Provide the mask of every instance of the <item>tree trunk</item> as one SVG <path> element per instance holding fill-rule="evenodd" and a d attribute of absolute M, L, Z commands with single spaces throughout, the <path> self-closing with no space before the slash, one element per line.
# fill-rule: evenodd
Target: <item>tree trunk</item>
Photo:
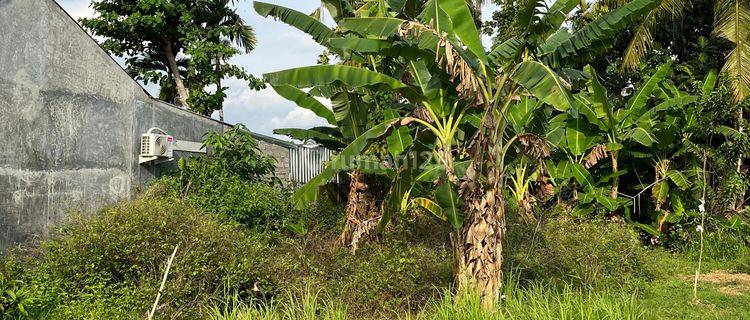
<path fill-rule="evenodd" d="M 611 189 L 611 198 L 616 199 L 617 199 L 618 195 L 619 181 L 619 176 L 615 175 L 618 173 L 618 152 L 616 151 L 611 151 L 610 155 L 612 167 L 612 171 L 615 176 L 613 179 L 613 183 Z"/>
<path fill-rule="evenodd" d="M 464 223 L 460 229 L 451 233 L 451 242 L 455 260 L 455 274 L 458 293 L 472 292 L 479 293 L 481 297 L 482 307 L 487 310 L 492 309 L 497 303 L 502 282 L 502 242 L 506 231 L 504 205 L 501 186 L 502 172 L 490 163 L 488 171 L 487 185 L 483 186 L 477 179 L 476 168 L 472 167 L 468 171 L 461 187 L 461 196 L 466 206 Z"/>
<path fill-rule="evenodd" d="M 187 102 L 188 96 L 187 90 L 182 80 L 178 66 L 176 60 L 176 56 L 172 49 L 172 45 L 170 39 L 164 39 L 164 52 L 165 56 L 168 61 L 170 70 L 173 78 L 175 82 L 176 89 L 178 94 L 176 104 L 181 107 L 188 108 L 189 106 Z"/>
<path fill-rule="evenodd" d="M 221 57 L 220 55 L 216 57 L 215 74 L 216 72 L 216 83 L 217 89 L 216 93 L 218 94 L 222 87 L 221 80 L 222 80 L 221 65 Z M 224 116 L 223 103 L 218 111 L 219 115 L 219 120 L 223 122 L 224 120 Z"/>
<path fill-rule="evenodd" d="M 743 206 L 744 202 L 745 194 L 744 193 L 737 195 L 737 197 L 730 207 L 730 212 L 735 213 L 741 210 Z M 741 134 L 744 133 L 744 129 L 742 125 L 743 115 L 743 109 L 740 105 L 737 114 L 737 129 Z M 742 170 L 743 156 L 739 154 L 736 165 L 736 170 L 737 174 L 741 176 Z"/>
<path fill-rule="evenodd" d="M 369 181 L 366 175 L 359 171 L 353 171 L 349 174 L 351 179 L 347 206 L 346 209 L 346 222 L 343 230 L 340 236 L 340 240 L 343 246 L 350 247 L 352 254 L 355 254 L 360 241 L 368 236 L 370 232 L 376 227 L 379 222 L 382 215 L 381 207 L 376 202 L 380 193 L 374 181 Z"/>

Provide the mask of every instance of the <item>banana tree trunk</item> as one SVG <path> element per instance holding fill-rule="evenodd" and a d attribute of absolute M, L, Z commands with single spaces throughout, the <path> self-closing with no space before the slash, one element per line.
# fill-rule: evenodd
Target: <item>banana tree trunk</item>
<path fill-rule="evenodd" d="M 741 194 L 739 194 L 731 206 L 730 211 L 734 213 L 740 211 L 744 204 L 745 195 L 744 192 Z M 743 117 L 743 108 L 740 106 L 737 112 L 737 129 L 741 134 L 744 133 L 744 129 L 742 125 Z M 736 164 L 736 171 L 738 175 L 741 175 L 742 173 L 743 156 L 739 154 Z"/>
<path fill-rule="evenodd" d="M 188 97 L 187 90 L 182 80 L 178 66 L 176 60 L 176 56 L 172 49 L 172 42 L 168 39 L 164 39 L 164 43 L 163 48 L 166 59 L 168 60 L 170 71 L 175 82 L 175 86 L 178 94 L 176 104 L 181 107 L 188 108 L 189 106 L 187 102 Z"/>
<path fill-rule="evenodd" d="M 471 292 L 480 294 L 482 306 L 485 310 L 490 310 L 497 303 L 502 282 L 502 242 L 506 231 L 504 205 L 501 189 L 501 171 L 490 166 L 486 187 L 479 183 L 473 170 L 467 173 L 467 177 L 462 184 L 462 197 L 466 206 L 464 223 L 460 229 L 451 233 L 451 243 L 455 260 L 455 279 L 458 293 Z"/>
<path fill-rule="evenodd" d="M 619 181 L 619 176 L 615 175 L 619 172 L 618 165 L 618 152 L 616 151 L 611 151 L 610 155 L 612 167 L 612 173 L 615 174 L 612 185 L 611 190 L 611 198 L 616 199 L 617 199 L 618 195 Z"/>
<path fill-rule="evenodd" d="M 347 206 L 346 209 L 346 222 L 340 237 L 341 244 L 350 248 L 353 254 L 355 254 L 361 240 L 366 238 L 369 234 L 378 224 L 382 215 L 380 206 L 377 205 L 378 193 L 377 187 L 368 179 L 366 175 L 359 171 L 353 171 L 349 174 L 351 179 Z"/>

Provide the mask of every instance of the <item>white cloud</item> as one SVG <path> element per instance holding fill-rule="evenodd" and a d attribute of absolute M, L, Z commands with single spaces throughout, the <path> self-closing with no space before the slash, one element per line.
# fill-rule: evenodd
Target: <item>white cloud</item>
<path fill-rule="evenodd" d="M 94 11 L 89 7 L 90 1 L 88 0 L 58 0 L 58 2 L 66 11 L 70 15 L 76 20 L 77 20 L 83 17 L 89 17 L 94 15 Z"/>

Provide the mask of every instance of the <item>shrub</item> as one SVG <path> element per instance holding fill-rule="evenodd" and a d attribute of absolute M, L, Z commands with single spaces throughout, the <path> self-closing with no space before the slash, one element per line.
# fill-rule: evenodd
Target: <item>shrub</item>
<path fill-rule="evenodd" d="M 109 207 L 90 217 L 79 216 L 57 231 L 34 252 L 38 257 L 26 269 L 28 283 L 36 288 L 38 299 L 45 302 L 47 318 L 137 318 L 150 308 L 162 277 L 165 261 L 175 246 L 179 245 L 161 301 L 160 315 L 193 317 L 199 308 L 227 290 L 233 290 L 247 299 L 259 295 L 252 288 L 269 288 L 266 278 L 258 274 L 254 259 L 259 255 L 245 234 L 230 226 L 225 225 L 156 188 L 135 200 Z"/>
<path fill-rule="evenodd" d="M 283 218 L 288 216 L 292 209 L 289 192 L 278 187 L 262 182 L 244 180 L 238 176 L 218 177 L 210 172 L 216 171 L 215 167 L 220 166 L 220 162 L 200 161 L 180 161 L 180 170 L 178 175 L 163 178 L 155 184 L 163 184 L 168 186 L 175 192 L 180 192 L 180 196 L 188 203 L 204 212 L 215 215 L 223 221 L 236 223 L 252 229 L 279 230 L 283 224 Z"/>
<path fill-rule="evenodd" d="M 638 285 L 641 281 L 651 277 L 643 259 L 644 255 L 637 233 L 626 225 L 607 221 L 584 221 L 562 217 L 537 226 L 521 224 L 509 227 L 509 233 L 506 246 L 506 268 L 516 268 L 523 278 L 568 283 L 578 286 L 590 287 L 616 287 Z"/>
<path fill-rule="evenodd" d="M 357 319 L 378 315 L 382 318 L 392 318 L 396 312 L 417 309 L 431 299 L 439 296 L 440 289 L 451 285 L 453 280 L 452 265 L 449 247 L 443 239 L 434 239 L 435 229 L 443 224 L 421 221 L 415 224 L 409 223 L 390 232 L 385 238 L 362 247 L 353 255 L 338 243 L 338 230 L 310 234 L 302 239 L 294 239 L 269 236 L 269 241 L 274 241 L 263 267 L 273 271 L 272 281 L 280 288 L 298 288 L 309 284 L 318 289 L 324 289 L 327 296 L 345 307 L 351 317 Z"/>
<path fill-rule="evenodd" d="M 220 177 L 237 176 L 246 180 L 258 180 L 274 175 L 276 161 L 273 157 L 262 154 L 259 149 L 255 140 L 245 126 L 241 124 L 237 124 L 232 128 L 222 133 L 210 132 L 205 137 L 203 142 L 204 146 L 212 150 L 212 155 L 208 158 L 198 158 L 201 159 L 207 159 L 218 164 L 221 169 L 209 172 Z"/>

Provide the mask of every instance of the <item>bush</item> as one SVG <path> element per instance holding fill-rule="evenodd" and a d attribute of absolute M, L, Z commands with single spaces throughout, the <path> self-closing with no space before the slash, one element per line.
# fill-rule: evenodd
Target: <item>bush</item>
<path fill-rule="evenodd" d="M 228 289 L 248 299 L 258 296 L 258 288 L 269 288 L 266 278 L 257 273 L 255 258 L 260 255 L 245 234 L 202 213 L 157 188 L 134 200 L 107 208 L 90 217 L 79 216 L 57 231 L 36 250 L 32 251 L 33 256 L 24 273 L 28 287 L 34 288 L 41 310 L 47 318 L 140 318 L 153 302 L 163 274 L 165 261 L 177 244 L 179 246 L 161 301 L 160 317 L 197 317 L 197 310 Z"/>
<path fill-rule="evenodd" d="M 338 229 L 317 229 L 300 238 L 280 236 L 274 233 L 259 234 L 254 241 L 265 244 L 268 248 L 258 267 L 263 269 L 262 273 L 270 275 L 272 281 L 281 291 L 273 292 L 274 296 L 284 295 L 284 291 L 311 285 L 316 290 L 321 289 L 337 303 L 345 306 L 349 315 L 356 319 L 367 318 L 377 315 L 381 318 L 391 318 L 397 311 L 415 310 L 431 299 L 439 296 L 441 289 L 450 286 L 453 280 L 452 261 L 449 248 L 443 239 L 435 239 L 435 229 L 443 225 L 436 222 L 424 221 L 398 228 L 379 241 L 373 242 L 361 247 L 354 256 L 338 242 Z"/>
<path fill-rule="evenodd" d="M 223 221 L 236 223 L 251 229 L 280 230 L 283 224 L 283 219 L 288 216 L 292 209 L 289 192 L 278 187 L 262 182 L 244 180 L 238 176 L 218 177 L 211 172 L 218 170 L 219 162 L 189 160 L 180 162 L 178 174 L 161 179 L 156 185 L 162 184 L 167 186 L 181 197 L 188 203 L 204 212 L 216 215 Z"/>
<path fill-rule="evenodd" d="M 506 267 L 517 269 L 523 278 L 566 283 L 586 287 L 628 287 L 636 285 L 652 276 L 644 261 L 644 250 L 641 246 L 637 233 L 626 225 L 607 221 L 583 221 L 565 217 L 561 217 L 541 225 L 538 230 L 536 226 L 522 224 L 510 227 L 506 247 Z"/>

